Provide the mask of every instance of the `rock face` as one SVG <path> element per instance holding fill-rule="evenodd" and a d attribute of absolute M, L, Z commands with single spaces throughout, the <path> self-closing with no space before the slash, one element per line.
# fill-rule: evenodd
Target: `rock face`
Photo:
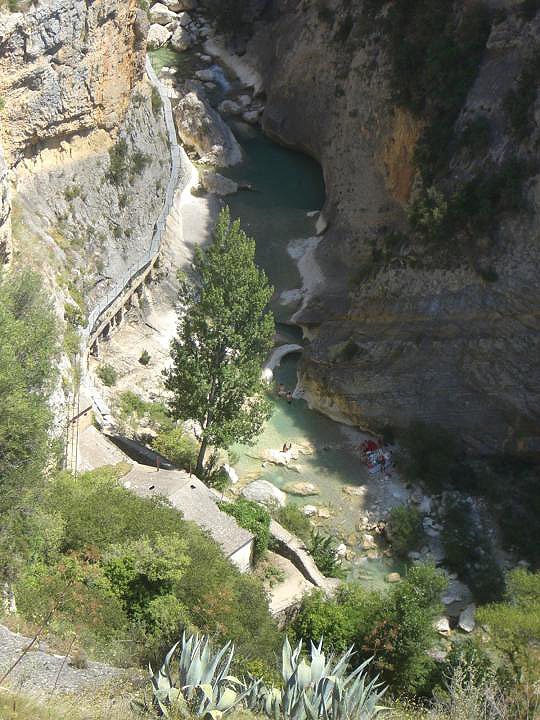
<path fill-rule="evenodd" d="M 8 169 L 6 165 L 1 147 L 0 148 L 0 267 L 9 260 L 11 253 L 11 209 L 10 190 L 8 178 Z"/>
<path fill-rule="evenodd" d="M 137 9 L 137 1 L 101 0 L 88 4 L 82 0 L 54 0 L 23 14 L 0 14 L 0 40 L 2 47 L 0 62 L 0 93 L 5 100 L 0 135 L 9 167 L 24 155 L 33 155 L 43 146 L 51 147 L 74 136 L 100 128 L 111 130 L 117 127 L 127 110 L 132 90 L 143 74 L 145 43 L 148 26 L 145 14 Z"/>
<path fill-rule="evenodd" d="M 202 185 L 207 192 L 214 193 L 223 196 L 236 193 L 238 190 L 238 186 L 236 182 L 218 173 L 211 171 L 202 171 L 200 174 L 200 181 Z M 272 376 L 269 377 L 269 383 L 272 379 Z"/>
<path fill-rule="evenodd" d="M 231 130 L 203 96 L 195 91 L 190 91 L 182 98 L 175 108 L 175 117 L 178 133 L 183 143 L 194 148 L 201 157 L 201 161 L 220 166 L 228 166 L 238 164 L 243 156 L 239 145 Z"/>
<path fill-rule="evenodd" d="M 533 171 L 523 190 L 529 212 L 502 215 L 491 242 L 477 242 L 474 260 L 467 251 L 449 261 L 432 247 L 411 242 L 403 254 L 385 255 L 384 237 L 406 229 L 407 208 L 414 195 L 414 150 L 421 128 L 417 120 L 393 102 L 389 79 L 390 62 L 381 22 L 372 33 L 363 29 L 360 17 L 364 4 L 336 0 L 322 13 L 316 4 L 277 0 L 248 45 L 247 55 L 263 77 L 267 100 L 262 120 L 264 129 L 285 143 L 304 150 L 321 161 L 327 193 L 324 214 L 329 226 L 314 253 L 326 279 L 306 299 L 295 319 L 312 341 L 304 354 L 300 380 L 312 405 L 332 416 L 376 432 L 385 426 L 405 426 L 411 419 L 442 424 L 463 436 L 471 448 L 485 450 L 540 448 L 540 377 L 537 361 L 540 345 L 540 289 L 535 270 L 540 259 L 540 246 L 532 240 L 540 234 L 540 195 Z M 452 144 L 447 184 L 451 192 L 485 167 L 486 158 L 496 165 L 505 157 L 539 157 L 535 130 L 520 145 L 508 131 L 502 98 L 515 82 L 540 34 L 540 14 L 528 21 L 510 8 L 505 20 L 491 20 L 491 31 L 475 83 L 465 101 L 456 124 L 455 137 L 473 120 L 484 117 L 489 125 L 488 147 L 476 157 Z M 530 110 L 538 116 L 538 103 Z"/>
<path fill-rule="evenodd" d="M 27 265 L 41 272 L 54 297 L 59 315 L 63 317 L 65 304 L 73 306 L 79 297 L 90 305 L 148 249 L 155 222 L 162 207 L 170 169 L 170 154 L 162 111 L 153 112 L 150 87 L 144 72 L 148 20 L 135 0 L 96 0 L 90 4 L 80 0 L 51 0 L 20 14 L 0 14 L 0 37 L 3 45 L 0 60 L 0 94 L 4 100 L 0 133 L 6 166 L 0 161 L 0 254 L 9 243 L 9 217 L 14 217 L 12 237 L 13 256 L 20 265 Z M 6 167 L 12 184 L 8 189 Z"/>

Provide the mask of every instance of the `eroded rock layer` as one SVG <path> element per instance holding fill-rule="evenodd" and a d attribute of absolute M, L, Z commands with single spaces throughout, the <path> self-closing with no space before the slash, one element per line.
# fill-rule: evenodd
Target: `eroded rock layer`
<path fill-rule="evenodd" d="M 540 448 L 540 287 L 536 270 L 539 260 L 538 121 L 520 139 L 509 127 L 508 91 L 517 87 L 540 37 L 540 14 L 524 13 L 504 2 L 489 3 L 487 43 L 471 73 L 473 80 L 451 129 L 446 169 L 422 186 L 413 153 L 425 121 L 396 100 L 396 87 L 391 87 L 392 61 L 383 21 L 388 8 L 384 3 L 370 2 L 368 7 L 382 10 L 375 23 L 366 23 L 368 3 L 329 2 L 313 3 L 279 0 L 268 5 L 248 46 L 248 55 L 263 76 L 267 100 L 262 126 L 281 141 L 309 152 L 321 162 L 328 192 L 324 213 L 330 225 L 314 253 L 325 274 L 325 283 L 311 292 L 296 318 L 311 338 L 301 370 L 302 382 L 313 405 L 332 416 L 374 431 L 419 419 L 453 428 L 475 449 L 492 451 Z M 474 215 L 454 227 L 441 244 L 435 241 L 439 211 L 447 224 L 474 192 Z M 423 210 L 412 233 L 407 217 L 413 207 Z M 456 25 L 459 42 L 464 27 L 458 6 Z M 539 117 L 535 89 L 529 117 Z M 413 60 L 408 73 L 420 72 Z M 507 198 L 520 194 L 514 205 Z"/>

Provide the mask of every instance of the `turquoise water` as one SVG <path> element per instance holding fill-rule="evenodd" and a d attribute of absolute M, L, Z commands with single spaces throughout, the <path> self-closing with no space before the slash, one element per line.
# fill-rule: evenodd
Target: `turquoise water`
<path fill-rule="evenodd" d="M 302 154 L 278 145 L 256 130 L 239 124 L 234 128 L 244 153 L 244 161 L 239 165 L 222 172 L 239 183 L 248 182 L 254 190 L 241 191 L 226 199 L 233 216 L 241 219 L 244 230 L 256 239 L 257 246 L 256 255 L 257 262 L 264 268 L 276 292 L 272 306 L 278 320 L 286 320 L 291 314 L 277 301 L 280 292 L 300 287 L 301 282 L 296 266 L 287 252 L 287 246 L 292 240 L 305 238 L 314 234 L 314 220 L 306 214 L 322 208 L 325 196 L 324 183 L 320 166 L 312 159 Z"/>
<path fill-rule="evenodd" d="M 303 400 L 294 400 L 290 405 L 274 393 L 272 397 L 274 409 L 272 417 L 252 447 L 238 446 L 231 449 L 239 456 L 235 466 L 242 485 L 256 478 L 265 479 L 280 487 L 292 482 L 310 482 L 318 488 L 319 494 L 307 497 L 288 495 L 288 503 L 311 504 L 329 511 L 329 519 L 317 518 L 316 523 L 341 541 L 346 541 L 352 560 L 346 565 L 349 575 L 371 586 L 380 587 L 386 574 L 398 568 L 388 558 L 369 559 L 361 547 L 363 534 L 356 529 L 364 509 L 371 505 L 377 496 L 376 480 L 370 477 L 353 448 L 354 443 L 339 424 L 310 409 Z M 266 272 L 275 291 L 271 305 L 276 317 L 279 343 L 301 343 L 301 330 L 286 324 L 295 308 L 280 303 L 281 292 L 301 287 L 301 280 L 295 263 L 287 251 L 290 242 L 314 236 L 315 222 L 307 213 L 322 209 L 325 197 L 324 181 L 320 166 L 312 158 L 274 143 L 259 130 L 242 123 L 234 123 L 232 127 L 243 149 L 243 162 L 236 167 L 219 170 L 225 175 L 250 187 L 226 198 L 233 217 L 240 218 L 243 229 L 256 240 L 256 259 Z M 265 463 L 260 454 L 269 449 L 281 449 L 285 442 L 308 444 L 312 451 L 308 454 L 301 454 L 295 464 L 299 471 Z M 175 65 L 186 78 L 196 70 L 203 66 L 194 53 L 179 55 L 172 50 L 153 52 L 153 66 Z M 291 390 L 295 389 L 299 353 L 285 358 L 274 372 L 276 382 Z M 223 80 L 209 98 L 214 105 L 237 89 L 237 81 L 224 71 Z M 342 492 L 345 486 L 368 485 L 368 492 L 363 496 L 351 496 Z M 219 66 L 211 66 L 216 72 L 223 73 Z"/>

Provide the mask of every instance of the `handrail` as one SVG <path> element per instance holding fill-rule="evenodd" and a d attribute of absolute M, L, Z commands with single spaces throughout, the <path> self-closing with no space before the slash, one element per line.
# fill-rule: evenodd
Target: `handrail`
<path fill-rule="evenodd" d="M 190 179 L 190 165 L 189 160 L 183 148 L 178 144 L 171 104 L 166 89 L 159 80 L 151 64 L 148 54 L 145 67 L 149 81 L 158 92 L 161 99 L 170 147 L 171 155 L 171 171 L 167 188 L 164 205 L 154 227 L 154 231 L 148 249 L 121 275 L 107 292 L 105 296 L 98 300 L 87 318 L 87 324 L 81 335 L 81 354 L 84 355 L 92 336 L 98 327 L 100 318 L 122 294 L 126 288 L 136 276 L 145 270 L 148 265 L 158 254 L 165 229 L 167 219 L 173 203 L 176 192 L 185 188 Z"/>

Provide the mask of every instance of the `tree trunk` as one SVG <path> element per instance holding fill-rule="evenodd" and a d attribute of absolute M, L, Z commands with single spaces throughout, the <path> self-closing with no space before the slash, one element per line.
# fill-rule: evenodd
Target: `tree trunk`
<path fill-rule="evenodd" d="M 204 459 L 207 448 L 208 441 L 206 437 L 203 437 L 198 457 L 197 462 L 195 473 L 200 479 L 204 470 Z"/>

